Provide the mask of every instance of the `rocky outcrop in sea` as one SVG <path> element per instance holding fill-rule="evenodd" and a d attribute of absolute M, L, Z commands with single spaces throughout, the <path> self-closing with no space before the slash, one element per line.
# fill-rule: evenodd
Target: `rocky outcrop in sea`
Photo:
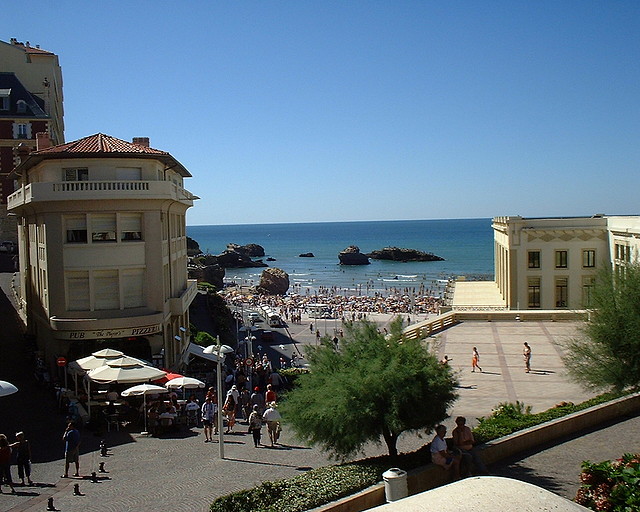
<path fill-rule="evenodd" d="M 435 254 L 412 249 L 393 247 L 386 247 L 369 253 L 368 257 L 372 259 L 406 262 L 427 261 L 444 261 L 444 258 L 436 255 Z"/>
<path fill-rule="evenodd" d="M 299 257 L 306 258 L 311 258 L 315 257 L 313 253 L 311 252 L 306 252 L 308 253 L 303 253 L 299 254 Z"/>
<path fill-rule="evenodd" d="M 258 293 L 262 293 L 270 295 L 284 295 L 288 290 L 290 285 L 289 276 L 286 272 L 278 268 L 267 268 L 262 272 L 259 284 L 256 289 Z"/>
<path fill-rule="evenodd" d="M 370 264 L 369 257 L 365 254 L 360 252 L 359 247 L 355 246 L 349 246 L 338 254 L 338 257 L 341 265 L 366 265 Z"/>
<path fill-rule="evenodd" d="M 227 245 L 227 251 L 231 251 L 251 257 L 264 257 L 265 253 L 264 249 L 261 245 L 251 243 L 251 244 L 242 245 L 231 243 Z"/>

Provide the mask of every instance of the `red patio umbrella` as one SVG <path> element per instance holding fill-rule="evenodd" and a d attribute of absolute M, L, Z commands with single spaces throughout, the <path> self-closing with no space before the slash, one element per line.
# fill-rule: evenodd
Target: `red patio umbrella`
<path fill-rule="evenodd" d="M 163 370 L 167 372 L 166 375 L 161 378 L 152 382 L 162 384 L 174 379 L 183 377 L 183 375 L 177 373 L 169 372 L 169 371 L 165 369 Z"/>

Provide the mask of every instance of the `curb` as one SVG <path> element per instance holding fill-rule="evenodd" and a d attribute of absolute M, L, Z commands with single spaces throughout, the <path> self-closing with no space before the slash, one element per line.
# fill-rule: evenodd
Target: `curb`
<path fill-rule="evenodd" d="M 479 447 L 483 460 L 487 464 L 492 464 L 505 459 L 586 429 L 594 427 L 623 416 L 639 414 L 640 408 L 640 392 L 597 405 L 497 439 Z M 312 512 L 360 512 L 386 503 L 384 483 L 379 483 L 353 495 L 312 510 Z M 429 464 L 408 472 L 408 484 L 409 496 L 449 483 L 449 475 L 439 466 Z"/>

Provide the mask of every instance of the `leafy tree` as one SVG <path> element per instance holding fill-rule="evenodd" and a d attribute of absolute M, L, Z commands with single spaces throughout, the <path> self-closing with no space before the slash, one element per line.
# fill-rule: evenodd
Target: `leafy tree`
<path fill-rule="evenodd" d="M 375 325 L 366 321 L 348 324 L 338 352 L 330 340 L 324 339 L 319 347 L 308 347 L 307 356 L 311 369 L 310 373 L 299 377 L 297 384 L 282 404 L 283 416 L 300 438 L 313 445 L 317 445 L 337 458 L 345 458 L 358 452 L 370 441 L 380 443 L 383 437 L 391 456 L 397 455 L 397 440 L 402 431 L 430 429 L 447 417 L 447 409 L 458 398 L 454 390 L 458 382 L 451 369 L 440 364 L 434 354 L 418 340 L 405 339 L 402 335 L 402 323 L 399 319 L 392 323 L 389 337 L 379 333 Z"/>
<path fill-rule="evenodd" d="M 605 269 L 598 274 L 591 295 L 591 308 L 590 317 L 581 329 L 581 334 L 565 343 L 566 354 L 563 360 L 571 376 L 585 387 L 593 389 L 613 389 L 619 391 L 629 387 L 637 387 L 640 383 L 640 265 L 632 264 L 617 270 Z"/>

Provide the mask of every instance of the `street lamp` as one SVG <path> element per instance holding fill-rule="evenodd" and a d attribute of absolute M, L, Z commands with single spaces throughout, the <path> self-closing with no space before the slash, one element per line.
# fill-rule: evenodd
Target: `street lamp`
<path fill-rule="evenodd" d="M 218 403 L 217 412 L 217 419 L 219 438 L 219 455 L 220 459 L 224 459 L 224 442 L 223 431 L 222 408 L 223 404 L 222 399 L 222 364 L 227 354 L 235 352 L 229 345 L 221 345 L 219 336 L 217 336 L 217 344 L 208 346 L 203 351 L 205 354 L 215 354 L 217 361 L 217 399 Z"/>

